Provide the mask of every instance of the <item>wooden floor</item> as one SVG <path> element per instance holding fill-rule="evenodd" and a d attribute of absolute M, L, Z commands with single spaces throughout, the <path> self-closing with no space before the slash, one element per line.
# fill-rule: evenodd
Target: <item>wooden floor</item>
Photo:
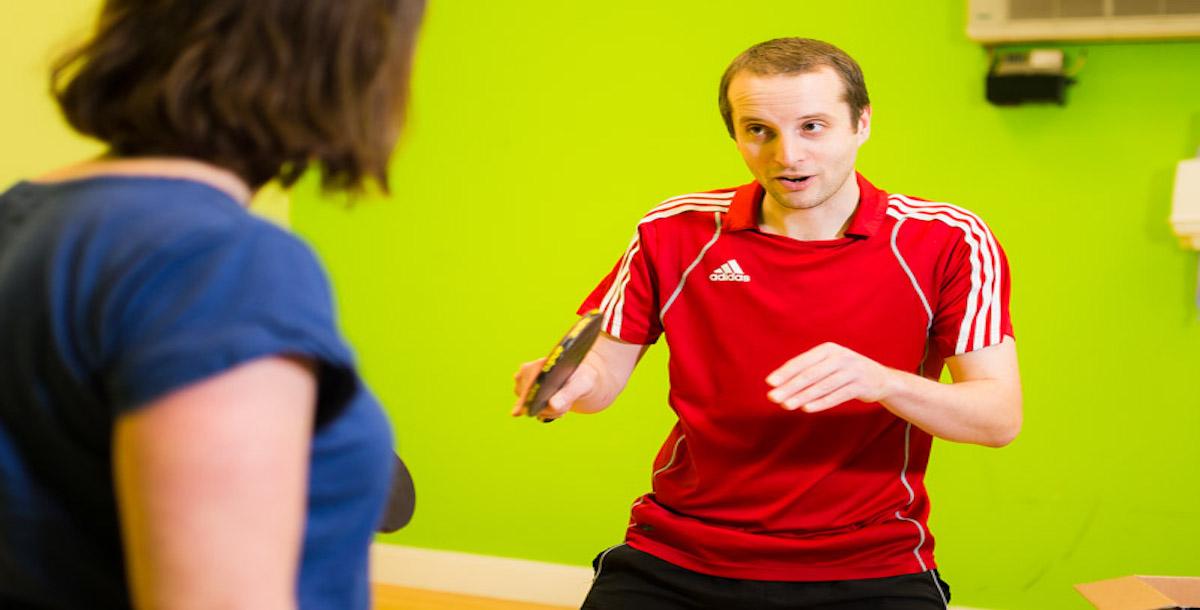
<path fill-rule="evenodd" d="M 499 600 L 401 587 L 376 583 L 373 587 L 374 595 L 374 610 L 568 610 L 568 607 Z"/>

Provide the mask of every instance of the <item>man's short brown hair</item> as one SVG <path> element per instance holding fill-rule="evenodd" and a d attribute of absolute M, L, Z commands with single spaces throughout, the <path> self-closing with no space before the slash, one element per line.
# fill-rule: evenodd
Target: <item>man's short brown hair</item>
<path fill-rule="evenodd" d="M 359 189 L 368 177 L 387 190 L 387 166 L 404 113 L 414 38 L 425 7 L 421 0 L 105 0 L 93 38 L 58 59 L 51 76 L 51 88 L 68 122 L 78 131 L 105 142 L 116 156 L 181 156 L 205 161 L 232 171 L 255 189 L 275 177 L 288 187 L 313 163 L 319 164 L 326 189 Z"/>
<path fill-rule="evenodd" d="M 736 57 L 727 68 L 721 79 L 718 102 L 720 111 L 730 136 L 735 137 L 731 107 L 728 97 L 728 89 L 733 78 L 743 71 L 762 76 L 809 73 L 823 67 L 829 67 L 835 71 L 844 85 L 843 100 L 848 104 L 852 123 L 856 123 L 864 110 L 870 103 L 862 71 L 857 62 L 842 50 L 826 42 L 803 38 L 778 38 L 754 45 Z"/>

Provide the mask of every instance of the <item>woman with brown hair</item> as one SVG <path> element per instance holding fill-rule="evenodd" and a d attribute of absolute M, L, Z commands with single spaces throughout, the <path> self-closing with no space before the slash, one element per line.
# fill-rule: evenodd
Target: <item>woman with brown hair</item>
<path fill-rule="evenodd" d="M 0 608 L 298 608 L 367 609 L 367 549 L 383 511 L 391 474 L 391 434 L 383 411 L 358 378 L 352 354 L 337 331 L 327 279 L 315 257 L 299 239 L 245 212 L 251 194 L 273 178 L 288 186 L 313 165 L 328 190 L 358 190 L 371 180 L 387 190 L 387 161 L 402 119 L 413 47 L 423 0 L 106 0 L 93 39 L 64 57 L 53 71 L 53 92 L 72 127 L 107 144 L 107 154 L 18 184 L 0 196 Z"/>

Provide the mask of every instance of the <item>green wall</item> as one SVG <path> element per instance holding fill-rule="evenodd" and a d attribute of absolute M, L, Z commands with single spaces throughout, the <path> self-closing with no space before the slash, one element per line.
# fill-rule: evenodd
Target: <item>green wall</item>
<path fill-rule="evenodd" d="M 55 167 L 100 153 L 100 146 L 73 133 L 61 117 L 49 94 L 49 66 L 56 55 L 84 37 L 95 17 L 99 0 L 43 0 L 38 2 L 5 2 L 0 20 L 0 135 L 5 146 L 0 156 L 0 188 L 7 188 L 11 183 L 23 178 L 40 175 Z"/>
<path fill-rule="evenodd" d="M 574 307 L 619 257 L 640 214 L 664 198 L 682 192 L 740 184 L 749 179 L 715 109 L 716 80 L 731 57 L 752 43 L 778 36 L 803 35 L 829 39 L 861 60 L 876 109 L 872 137 L 861 152 L 860 170 L 885 189 L 963 204 L 985 216 L 1008 251 L 1014 276 L 1013 308 L 1025 385 L 1027 425 L 1015 444 L 1000 450 L 936 442 L 930 473 L 939 561 L 960 605 L 996 608 L 1085 608 L 1071 584 L 1131 573 L 1200 575 L 1200 442 L 1200 331 L 1196 302 L 1197 254 L 1180 248 L 1166 223 L 1174 165 L 1200 147 L 1200 43 L 1088 44 L 1087 60 L 1066 105 L 996 109 L 982 100 L 986 53 L 964 36 L 965 3 L 744 1 L 735 3 L 658 0 L 496 2 L 434 1 L 419 54 L 411 124 L 396 160 L 393 199 L 360 201 L 351 208 L 320 199 L 311 180 L 296 192 L 292 223 L 320 249 L 334 277 L 346 332 L 358 350 L 366 377 L 387 404 L 419 487 L 418 513 L 412 525 L 385 542 L 581 565 L 621 537 L 630 501 L 648 489 L 651 459 L 672 421 L 665 403 L 665 346 L 653 348 L 621 399 L 603 415 L 569 417 L 549 427 L 509 417 L 511 374 L 519 362 L 542 355 L 572 320 Z"/>
<path fill-rule="evenodd" d="M 823 37 L 847 49 L 864 64 L 875 105 L 873 136 L 859 158 L 862 171 L 883 188 L 959 203 L 986 217 L 1008 251 L 1015 278 L 1013 306 L 1026 388 L 1026 428 L 1019 440 L 1002 451 L 937 442 L 929 474 L 939 561 L 960 605 L 993 608 L 1086 608 L 1070 584 L 1129 573 L 1200 575 L 1200 391 L 1200 324 L 1195 303 L 1197 255 L 1179 248 L 1166 223 L 1174 164 L 1200 147 L 1200 43 L 1089 44 L 1069 47 L 1089 56 L 1066 107 L 993 108 L 981 100 L 986 54 L 965 38 L 963 1 L 914 3 L 873 0 L 842 4 L 789 1 L 700 2 L 614 0 L 610 2 L 433 0 L 417 68 L 412 122 L 397 157 L 392 200 L 365 200 L 350 208 L 320 198 L 310 180 L 297 189 L 292 221 L 321 251 L 333 275 L 344 322 L 371 385 L 389 405 L 401 449 L 419 481 L 419 512 L 411 527 L 382 540 L 394 543 L 582 565 L 622 535 L 629 503 L 648 488 L 651 459 L 671 423 L 665 400 L 665 348 L 653 348 L 623 396 L 609 412 L 542 425 L 508 418 L 510 376 L 517 363 L 543 354 L 571 321 L 574 307 L 620 254 L 642 212 L 677 193 L 739 184 L 749 179 L 715 112 L 716 80 L 729 59 L 750 44 L 783 34 Z M 0 81 L 6 84 L 0 127 L 10 145 L 0 161 L 3 184 L 99 151 L 95 144 L 70 134 L 45 93 L 45 73 L 53 52 L 85 32 L 97 0 L 14 3 L 0 29 Z"/>

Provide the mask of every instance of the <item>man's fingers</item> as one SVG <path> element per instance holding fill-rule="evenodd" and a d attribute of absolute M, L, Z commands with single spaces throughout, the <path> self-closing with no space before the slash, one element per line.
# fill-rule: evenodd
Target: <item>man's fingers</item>
<path fill-rule="evenodd" d="M 545 362 L 546 358 L 540 358 L 536 360 L 523 363 L 514 375 L 514 393 L 519 399 L 523 399 L 525 393 L 533 383 Z"/>
<path fill-rule="evenodd" d="M 582 396 L 593 389 L 595 380 L 594 375 L 590 367 L 580 366 L 571 376 L 561 389 L 552 396 L 549 402 L 549 406 L 560 412 L 565 412 Z"/>
<path fill-rule="evenodd" d="M 539 359 L 522 364 L 513 376 L 514 382 L 514 394 L 516 398 L 511 414 L 515 417 L 522 415 L 524 412 L 524 401 L 529 390 L 545 362 L 546 358 L 539 358 Z"/>
<path fill-rule="evenodd" d="M 596 373 L 594 369 L 585 363 L 580 365 L 570 377 L 561 389 L 552 396 L 548 402 L 547 409 L 554 417 L 558 417 L 568 412 L 573 404 L 583 396 L 595 388 L 596 378 Z"/>
<path fill-rule="evenodd" d="M 776 403 L 783 404 L 797 394 L 804 391 L 835 373 L 838 369 L 832 361 L 823 360 L 799 371 L 776 387 L 768 392 L 768 398 Z"/>
<path fill-rule="evenodd" d="M 824 378 L 801 391 L 794 394 L 781 403 L 784 408 L 792 410 L 808 405 L 815 401 L 819 400 L 852 384 L 854 380 L 853 376 L 847 374 L 843 371 L 839 371 Z"/>
<path fill-rule="evenodd" d="M 588 364 L 581 364 L 559 391 L 554 394 L 543 409 L 538 415 L 539 419 L 548 420 L 560 417 L 569 411 L 572 405 L 581 397 L 594 389 L 596 381 L 596 371 Z M 517 417 L 525 413 L 524 403 L 531 386 L 544 365 L 546 358 L 523 363 L 514 376 L 514 393 L 517 397 L 511 412 L 512 416 Z"/>
<path fill-rule="evenodd" d="M 837 406 L 848 401 L 853 400 L 858 398 L 858 391 L 853 384 L 848 384 L 822 397 L 801 405 L 800 407 L 804 412 L 813 413 L 823 411 Z"/>
<path fill-rule="evenodd" d="M 826 343 L 817 346 L 791 359 L 767 376 L 766 381 L 772 386 L 779 386 L 795 376 L 799 372 L 820 362 L 826 358 L 833 344 Z"/>
<path fill-rule="evenodd" d="M 835 343 L 824 343 L 796 356 L 768 375 L 767 382 L 773 387 L 768 393 L 768 398 L 789 410 L 802 409 L 807 412 L 823 411 L 851 400 L 877 401 L 878 387 L 882 385 L 878 371 L 881 367 L 877 363 Z"/>

